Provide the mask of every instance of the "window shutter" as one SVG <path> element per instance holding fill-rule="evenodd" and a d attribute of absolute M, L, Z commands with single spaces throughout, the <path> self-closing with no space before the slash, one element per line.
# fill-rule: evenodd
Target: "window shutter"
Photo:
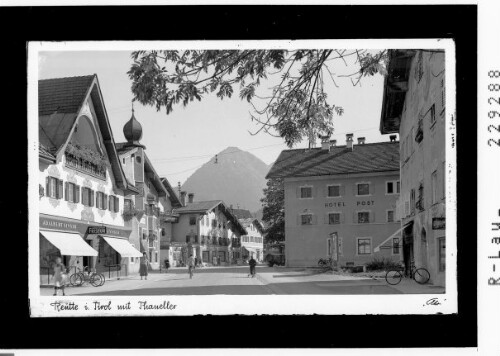
<path fill-rule="evenodd" d="M 75 196 L 75 200 L 74 198 L 75 203 L 79 203 L 80 193 L 80 186 L 76 185 L 75 186 L 75 190 L 74 192 Z"/>
<path fill-rule="evenodd" d="M 117 197 L 115 197 L 115 204 L 114 209 L 115 207 L 115 212 L 119 212 L 119 198 Z"/>
<path fill-rule="evenodd" d="M 64 199 L 67 201 L 69 201 L 68 190 L 68 182 L 65 182 L 64 185 L 65 186 L 64 191 Z"/>
<path fill-rule="evenodd" d="M 63 198 L 63 181 L 58 179 L 57 182 L 57 199 L 59 199 Z"/>
<path fill-rule="evenodd" d="M 47 176 L 46 179 L 46 187 L 45 196 L 50 197 L 50 177 Z"/>
<path fill-rule="evenodd" d="M 108 199 L 109 201 L 109 205 L 108 203 L 109 209 L 110 211 L 114 211 L 114 206 L 113 204 L 114 200 L 114 196 L 110 195 Z"/>
<path fill-rule="evenodd" d="M 92 207 L 96 206 L 95 205 L 95 193 L 92 189 L 88 189 L 90 190 L 90 200 L 89 205 Z"/>
<path fill-rule="evenodd" d="M 106 210 L 108 209 L 108 195 L 104 194 L 103 201 L 103 209 Z"/>

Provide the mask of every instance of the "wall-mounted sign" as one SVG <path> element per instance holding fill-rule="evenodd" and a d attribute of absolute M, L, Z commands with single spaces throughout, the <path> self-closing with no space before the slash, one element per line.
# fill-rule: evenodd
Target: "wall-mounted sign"
<path fill-rule="evenodd" d="M 374 205 L 374 201 L 372 200 L 370 201 L 357 201 L 357 206 L 367 206 Z"/>
<path fill-rule="evenodd" d="M 325 203 L 325 208 L 338 207 L 346 207 L 345 202 L 329 202 Z"/>
<path fill-rule="evenodd" d="M 102 226 L 89 226 L 88 229 L 87 233 L 90 234 L 106 234 L 106 227 Z"/>
<path fill-rule="evenodd" d="M 439 217 L 441 218 L 433 218 L 432 221 L 432 229 L 435 230 L 444 230 L 445 228 L 445 218 L 443 217 Z"/>
<path fill-rule="evenodd" d="M 95 234 L 111 236 L 128 238 L 131 232 L 131 230 L 122 229 L 114 227 L 106 226 L 89 226 L 87 230 L 87 234 Z"/>

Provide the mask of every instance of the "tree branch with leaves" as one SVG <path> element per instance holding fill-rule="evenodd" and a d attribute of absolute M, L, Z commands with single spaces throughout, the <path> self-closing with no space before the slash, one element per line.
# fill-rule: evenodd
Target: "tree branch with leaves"
<path fill-rule="evenodd" d="M 134 99 L 145 105 L 154 106 L 159 112 L 163 107 L 169 115 L 177 104 L 186 106 L 193 101 L 201 101 L 206 95 L 215 94 L 219 99 L 230 98 L 238 88 L 240 100 L 246 100 L 251 106 L 250 118 L 260 126 L 253 135 L 263 131 L 269 134 L 282 137 L 290 148 L 304 139 L 333 132 L 333 117 L 342 115 L 344 110 L 340 103 L 334 103 L 328 92 L 327 78 L 338 88 L 337 78 L 348 77 L 353 85 L 358 85 L 363 77 L 385 72 L 385 63 L 387 59 L 387 51 L 348 50 L 326 49 L 309 49 L 305 50 L 191 50 L 134 51 L 131 55 L 133 62 L 127 74 L 131 80 Z M 343 67 L 355 67 L 351 73 L 346 75 L 335 74 L 339 65 Z M 266 91 L 266 95 L 259 95 L 258 90 Z M 354 63 L 348 64 L 350 58 L 354 58 Z M 271 86 L 263 88 L 264 81 Z"/>

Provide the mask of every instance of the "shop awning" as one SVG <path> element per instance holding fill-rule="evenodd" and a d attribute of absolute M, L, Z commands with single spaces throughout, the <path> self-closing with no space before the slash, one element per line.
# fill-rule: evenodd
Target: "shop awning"
<path fill-rule="evenodd" d="M 61 255 L 70 256 L 97 256 L 98 252 L 88 245 L 79 234 L 73 233 L 64 232 L 48 231 L 43 231 L 39 233 L 45 237 L 48 241 L 60 250 Z"/>
<path fill-rule="evenodd" d="M 124 239 L 116 238 L 107 236 L 103 236 L 101 235 L 108 244 L 117 252 L 122 256 L 120 257 L 141 257 L 144 255 L 139 251 L 126 240 Z"/>
<path fill-rule="evenodd" d="M 379 252 L 380 251 L 380 247 L 388 242 L 394 238 L 398 237 L 398 236 L 400 237 L 401 232 L 403 229 L 404 228 L 400 228 L 381 243 L 379 245 L 375 247 L 373 251 L 375 252 Z"/>

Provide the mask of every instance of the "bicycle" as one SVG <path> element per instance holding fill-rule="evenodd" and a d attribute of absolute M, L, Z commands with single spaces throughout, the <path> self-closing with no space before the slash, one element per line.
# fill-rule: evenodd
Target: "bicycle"
<path fill-rule="evenodd" d="M 410 278 L 414 279 L 417 283 L 421 284 L 425 284 L 429 281 L 430 277 L 429 271 L 424 268 L 418 268 L 412 263 L 410 270 Z M 400 283 L 403 277 L 406 278 L 406 274 L 402 272 L 404 272 L 404 268 L 389 270 L 386 274 L 385 278 L 387 283 L 391 285 L 396 285 Z"/>
<path fill-rule="evenodd" d="M 102 273 L 90 272 L 88 266 L 84 266 L 83 272 L 79 267 L 79 271 L 71 275 L 69 279 L 71 286 L 81 286 L 88 281 L 92 286 L 97 287 L 104 285 L 105 281 L 105 277 Z"/>
<path fill-rule="evenodd" d="M 320 258 L 318 261 L 318 266 L 323 268 L 332 267 L 333 265 L 333 259 L 331 258 L 325 258 L 327 259 Z"/>

